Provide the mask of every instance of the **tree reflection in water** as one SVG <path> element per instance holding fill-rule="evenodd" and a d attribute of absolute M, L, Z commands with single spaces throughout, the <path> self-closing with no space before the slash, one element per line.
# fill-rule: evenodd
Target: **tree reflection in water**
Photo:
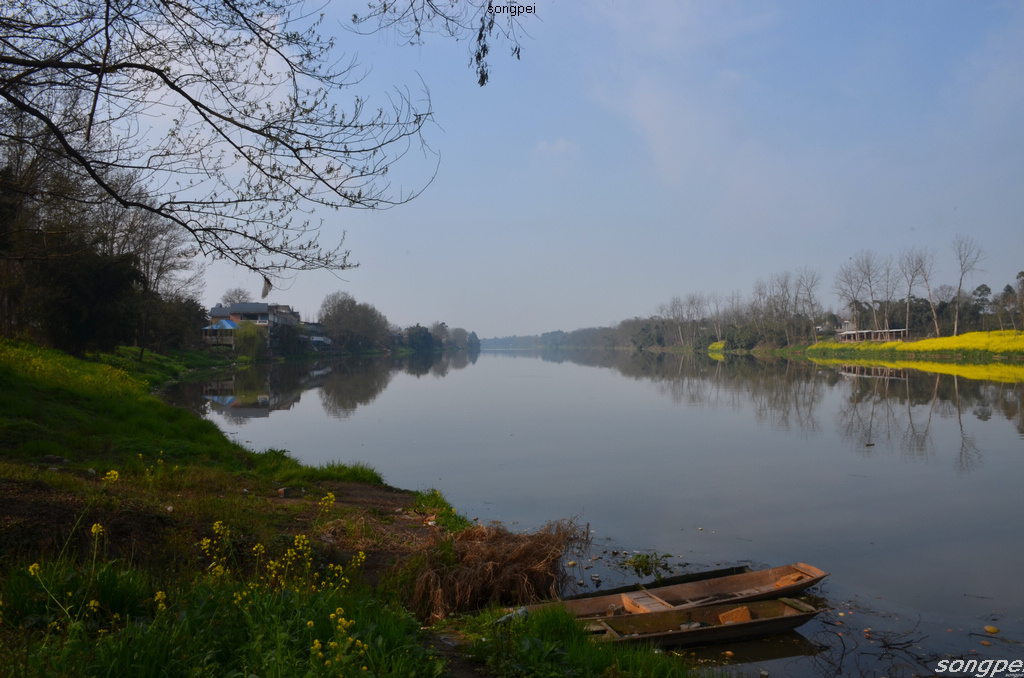
<path fill-rule="evenodd" d="M 749 408 L 759 422 L 774 429 L 817 433 L 824 425 L 819 412 L 832 411 L 821 406 L 828 394 L 839 393 L 842 401 L 835 415 L 840 435 L 862 454 L 872 456 L 892 449 L 911 457 L 927 458 L 933 450 L 932 419 L 956 418 L 961 433 L 957 469 L 968 473 L 981 462 L 981 453 L 963 422 L 966 416 L 985 421 L 1001 415 L 1014 424 L 1019 434 L 1024 435 L 1024 411 L 1021 407 L 1024 367 L 998 365 L 1001 382 L 968 378 L 972 369 L 983 375 L 992 373 L 973 366 L 944 366 L 945 374 L 918 371 L 906 362 L 898 366 L 826 364 L 777 358 L 763 360 L 745 356 L 716 359 L 697 354 L 637 353 L 609 350 L 561 350 L 537 353 L 517 352 L 495 353 L 508 359 L 529 358 L 614 370 L 626 377 L 651 383 L 674 402 L 690 407 Z M 397 372 L 439 378 L 472 365 L 477 356 L 462 353 L 304 363 L 255 365 L 207 382 L 178 384 L 167 392 L 167 399 L 205 416 L 214 409 L 239 424 L 249 417 L 268 416 L 271 411 L 292 408 L 305 390 L 317 388 L 325 413 L 334 418 L 347 418 L 360 407 L 373 402 Z"/>

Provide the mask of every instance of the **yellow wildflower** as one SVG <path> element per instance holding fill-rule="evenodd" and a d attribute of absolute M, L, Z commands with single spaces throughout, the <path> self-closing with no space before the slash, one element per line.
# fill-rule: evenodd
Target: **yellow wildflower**
<path fill-rule="evenodd" d="M 96 600 L 92 598 L 87 605 L 91 611 L 95 613 L 100 607 L 100 603 Z"/>
<path fill-rule="evenodd" d="M 103 526 L 99 523 L 94 523 L 91 528 L 91 532 L 94 538 L 98 538 L 102 536 L 104 531 Z"/>
<path fill-rule="evenodd" d="M 31 576 L 38 576 L 40 570 L 40 566 L 38 563 L 34 563 L 28 567 L 28 571 Z"/>
<path fill-rule="evenodd" d="M 110 470 L 102 477 L 102 482 L 112 484 L 119 480 L 119 473 L 115 470 Z"/>

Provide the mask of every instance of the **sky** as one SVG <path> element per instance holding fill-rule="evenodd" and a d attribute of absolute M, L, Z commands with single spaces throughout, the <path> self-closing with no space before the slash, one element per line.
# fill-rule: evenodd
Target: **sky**
<path fill-rule="evenodd" d="M 536 14 L 524 15 L 521 59 L 511 58 L 507 42 L 492 49 L 490 83 L 478 87 L 467 42 L 429 34 L 422 45 L 408 46 L 395 34 L 356 35 L 344 27 L 365 1 L 332 0 L 325 25 L 347 57 L 356 56 L 368 74 L 342 101 L 357 93 L 382 106 L 397 86 L 421 101 L 428 91 L 434 118 L 424 135 L 433 155 L 414 146 L 388 174 L 395 191 L 425 191 L 407 204 L 380 211 L 323 212 L 322 243 L 334 244 L 342 234 L 357 268 L 339 273 L 304 271 L 271 292 L 266 300 L 290 305 L 312 321 L 326 295 L 340 290 L 374 306 L 400 327 L 443 321 L 484 338 L 601 326 L 655 313 L 660 304 L 692 292 L 749 295 L 756 281 L 807 266 L 822 273 L 821 301 L 839 310 L 831 287 L 837 269 L 863 249 L 895 257 L 903 247 L 927 247 L 935 252 L 937 281 L 956 285 L 957 268 L 950 243 L 960 233 L 979 243 L 985 259 L 964 286 L 1003 289 L 1024 265 L 1024 2 L 934 1 L 831 3 L 812 1 L 753 2 L 656 0 L 536 0 Z M 244 287 L 258 300 L 262 281 L 243 270 L 216 263 L 207 269 L 203 302 L 212 307 L 228 288 Z"/>

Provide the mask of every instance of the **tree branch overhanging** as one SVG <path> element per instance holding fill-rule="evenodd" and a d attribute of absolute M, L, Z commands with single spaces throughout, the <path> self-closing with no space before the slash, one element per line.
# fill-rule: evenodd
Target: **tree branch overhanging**
<path fill-rule="evenodd" d="M 0 144 L 26 144 L 39 153 L 61 152 L 83 175 L 123 206 L 148 211 L 187 230 L 202 252 L 272 277 L 307 269 L 341 270 L 351 267 L 346 250 L 320 246 L 321 220 L 311 218 L 318 208 L 379 209 L 403 203 L 417 196 L 429 178 L 417 190 L 393 193 L 388 171 L 418 141 L 431 117 L 429 93 L 419 108 L 408 93 L 399 90 L 387 107 L 368 112 L 365 99 L 354 95 L 346 108 L 339 110 L 339 95 L 360 82 L 354 61 L 338 67 L 332 59 L 333 42 L 317 34 L 318 19 L 306 15 L 299 0 L 80 0 L 75 3 L 17 0 L 0 10 L 0 115 L 3 119 L 30 118 L 46 135 L 24 135 L 15 124 L 0 126 Z M 116 172 L 132 172 L 149 191 L 148 201 L 122 194 L 107 177 Z"/>

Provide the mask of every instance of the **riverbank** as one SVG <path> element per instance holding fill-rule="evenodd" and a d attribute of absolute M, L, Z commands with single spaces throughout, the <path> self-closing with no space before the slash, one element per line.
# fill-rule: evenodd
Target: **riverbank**
<path fill-rule="evenodd" d="M 802 349 L 806 356 L 820 358 L 848 358 L 852 359 L 885 358 L 905 360 L 920 360 L 934 362 L 990 362 L 995 361 L 1024 362 L 1024 332 L 1008 331 L 974 332 L 952 337 L 943 337 L 901 342 L 820 342 Z"/>
<path fill-rule="evenodd" d="M 597 651 L 574 639 L 574 655 L 519 656 L 524 643 L 494 643 L 493 613 L 446 619 L 445 637 L 473 640 L 475 660 L 446 643 L 435 650 L 404 597 L 425 580 L 428 595 L 465 584 L 462 554 L 491 549 L 495 563 L 505 562 L 508 544 L 537 546 L 552 535 L 531 536 L 471 527 L 437 491 L 411 492 L 389 487 L 375 470 L 364 464 L 305 466 L 283 451 L 252 452 L 228 440 L 215 425 L 151 396 L 152 386 L 188 365 L 143 370 L 151 382 L 126 373 L 131 355 L 84 361 L 34 346 L 0 341 L 0 618 L 0 661 L 27 676 L 307 675 L 471 676 L 486 666 L 490 676 L 512 675 L 524 665 L 555 671 L 581 662 L 580 676 L 598 675 L 614 664 L 620 676 L 687 675 L 686 666 L 648 653 Z M 573 623 L 564 621 L 542 632 L 521 624 L 515 634 L 539 634 L 555 648 L 573 633 Z M 561 569 L 559 553 L 571 534 L 542 549 L 543 577 Z"/>

